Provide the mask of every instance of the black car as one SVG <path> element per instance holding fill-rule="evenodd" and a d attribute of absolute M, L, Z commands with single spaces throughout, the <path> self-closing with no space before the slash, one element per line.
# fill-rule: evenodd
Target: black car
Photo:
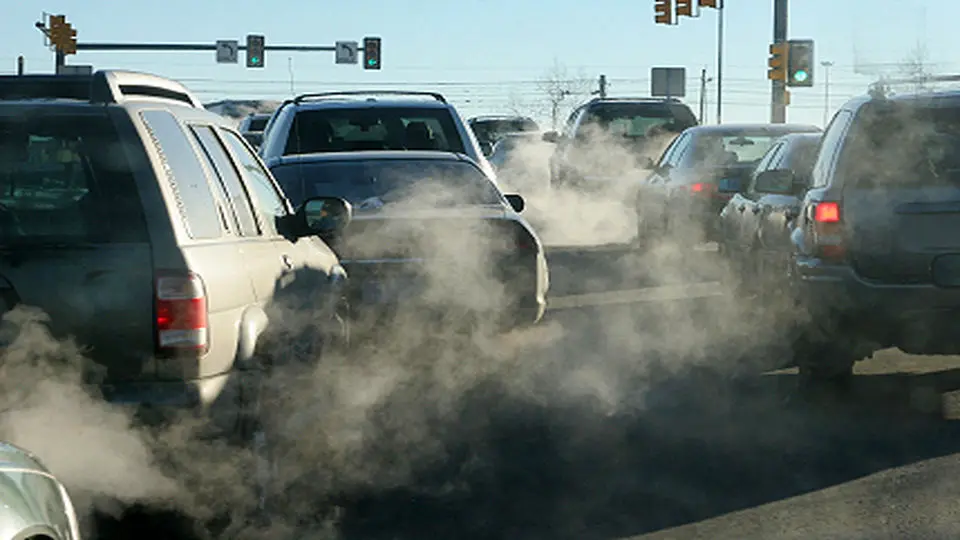
<path fill-rule="evenodd" d="M 669 145 L 656 163 L 650 163 L 651 172 L 638 191 L 636 204 L 637 214 L 637 244 L 641 246 L 665 236 L 680 242 L 714 241 L 719 239 L 718 216 L 733 194 L 746 184 L 746 180 L 770 147 L 782 136 L 792 133 L 817 133 L 821 130 L 817 126 L 786 124 L 727 124 L 711 126 L 700 126 L 688 129 Z"/>
<path fill-rule="evenodd" d="M 475 162 L 463 154 L 437 151 L 376 151 L 288 155 L 268 163 L 289 198 L 294 202 L 319 196 L 342 198 L 353 204 L 353 218 L 339 237 L 329 239 L 351 278 L 351 306 L 365 313 L 392 314 L 400 308 L 428 307 L 459 308 L 475 314 L 492 315 L 509 326 L 538 322 L 543 315 L 549 280 L 543 246 L 533 228 L 520 216 L 524 203 L 520 195 L 504 195 Z"/>
<path fill-rule="evenodd" d="M 649 98 L 596 98 L 582 105 L 572 112 L 561 134 L 551 130 L 543 135 L 543 140 L 557 145 L 549 164 L 552 187 L 584 187 L 604 188 L 611 182 L 619 181 L 634 174 L 647 157 L 658 155 L 661 148 L 684 129 L 698 124 L 696 117 L 687 105 L 675 99 Z"/>

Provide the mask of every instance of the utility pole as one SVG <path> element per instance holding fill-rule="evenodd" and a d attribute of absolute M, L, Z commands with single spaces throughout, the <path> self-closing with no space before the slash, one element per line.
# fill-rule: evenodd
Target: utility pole
<path fill-rule="evenodd" d="M 601 99 L 605 99 L 607 96 L 607 80 L 605 74 L 600 74 L 598 82 L 598 94 Z"/>
<path fill-rule="evenodd" d="M 25 61 L 24 57 L 21 55 L 17 57 L 17 75 L 20 76 L 24 75 L 25 67 Z"/>
<path fill-rule="evenodd" d="M 712 78 L 708 78 L 706 68 L 701 69 L 700 86 L 699 113 L 699 121 L 702 125 L 705 120 L 706 101 L 707 83 L 712 81 Z"/>
<path fill-rule="evenodd" d="M 723 66 L 724 21 L 724 16 L 725 0 L 719 0 L 719 5 L 717 6 L 718 18 L 718 22 L 717 37 L 718 41 L 717 48 L 717 101 L 716 110 L 717 124 L 722 124 L 722 88 Z"/>
<path fill-rule="evenodd" d="M 786 122 L 786 82 L 782 80 L 771 80 L 771 123 L 782 124 Z M 788 0 L 774 0 L 773 43 L 784 43 L 787 41 L 788 29 Z"/>
<path fill-rule="evenodd" d="M 824 104 L 823 119 L 822 123 L 825 128 L 827 124 L 830 106 L 830 96 L 829 92 L 830 84 L 830 68 L 835 64 L 830 61 L 824 61 L 820 64 L 824 67 Z"/>

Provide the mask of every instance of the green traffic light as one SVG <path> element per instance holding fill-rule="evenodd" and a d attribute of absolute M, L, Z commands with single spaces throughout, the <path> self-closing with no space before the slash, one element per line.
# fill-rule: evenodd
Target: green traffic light
<path fill-rule="evenodd" d="M 367 64 L 371 66 L 375 66 L 377 63 L 378 62 L 374 59 L 368 59 Z"/>
<path fill-rule="evenodd" d="M 808 78 L 808 74 L 807 72 L 803 70 L 798 70 L 800 71 L 795 72 L 794 77 L 795 80 L 799 82 L 803 82 L 807 80 Z"/>

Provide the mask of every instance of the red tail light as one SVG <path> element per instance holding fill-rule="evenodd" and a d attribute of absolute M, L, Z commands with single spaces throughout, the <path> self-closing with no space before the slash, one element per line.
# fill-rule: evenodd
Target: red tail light
<path fill-rule="evenodd" d="M 157 347 L 162 351 L 191 350 L 205 352 L 209 346 L 208 311 L 205 289 L 202 279 L 196 274 L 188 273 L 184 275 L 162 275 L 157 278 L 155 294 L 157 338 Z"/>
<path fill-rule="evenodd" d="M 700 193 L 711 194 L 717 192 L 717 186 L 711 183 L 702 182 L 698 182 L 693 184 L 689 186 L 691 193 Z"/>
<path fill-rule="evenodd" d="M 814 237 L 820 256 L 826 259 L 842 259 L 846 254 L 842 231 L 841 208 L 840 204 L 836 202 L 819 202 L 814 209 L 814 223 L 813 227 Z"/>

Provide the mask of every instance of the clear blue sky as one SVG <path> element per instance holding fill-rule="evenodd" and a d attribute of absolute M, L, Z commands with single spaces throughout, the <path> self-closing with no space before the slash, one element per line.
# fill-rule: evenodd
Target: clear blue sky
<path fill-rule="evenodd" d="M 653 0 L 511 0 L 371 0 L 367 2 L 212 0 L 47 0 L 44 4 L 7 0 L 0 28 L 6 45 L 0 52 L 0 72 L 13 73 L 17 54 L 24 54 L 28 71 L 51 72 L 53 59 L 35 25 L 45 11 L 65 14 L 77 30 L 80 42 L 213 42 L 218 39 L 243 39 L 247 33 L 264 33 L 267 44 L 303 44 L 330 45 L 337 40 L 361 40 L 366 34 L 383 37 L 383 70 L 365 72 L 360 65 L 335 65 L 332 53 L 267 53 L 265 69 L 255 70 L 239 65 L 217 65 L 212 52 L 165 53 L 153 52 L 80 53 L 67 59 L 69 63 L 149 71 L 180 79 L 208 101 L 225 97 L 283 99 L 291 94 L 291 71 L 295 92 L 375 86 L 442 90 L 466 114 L 505 112 L 509 108 L 543 109 L 544 98 L 536 83 L 558 62 L 572 76 L 595 78 L 603 72 L 611 82 L 610 95 L 648 95 L 651 66 L 686 66 L 688 87 L 686 101 L 697 111 L 701 68 L 713 77 L 716 69 L 716 11 L 706 9 L 699 18 L 683 20 L 678 27 L 653 24 Z M 790 38 L 815 38 L 817 61 L 832 60 L 830 92 L 833 107 L 849 96 L 862 93 L 873 78 L 858 71 L 895 73 L 896 65 L 920 44 L 926 47 L 931 71 L 941 73 L 960 71 L 960 61 L 953 56 L 960 1 L 928 0 L 790 0 Z M 770 84 L 766 79 L 767 48 L 772 36 L 772 0 L 727 0 L 723 121 L 768 121 Z M 794 89 L 788 120 L 821 124 L 824 107 L 824 68 L 818 66 L 816 88 Z M 715 82 L 707 90 L 707 122 L 715 122 Z"/>

